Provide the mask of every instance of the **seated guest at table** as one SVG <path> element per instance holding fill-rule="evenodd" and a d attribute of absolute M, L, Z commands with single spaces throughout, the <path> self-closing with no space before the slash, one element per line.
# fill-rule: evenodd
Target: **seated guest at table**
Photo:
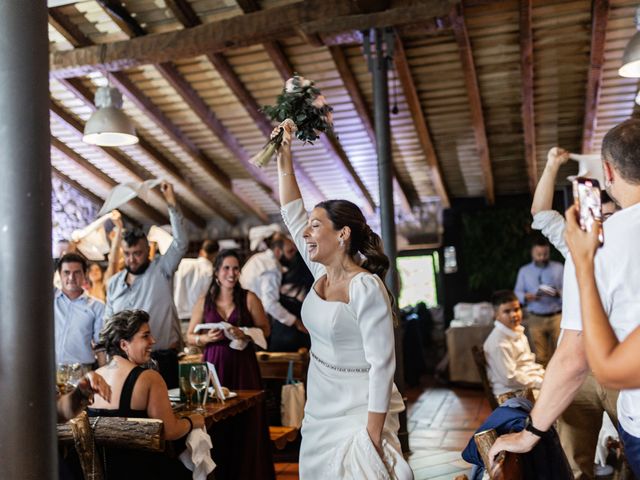
<path fill-rule="evenodd" d="M 495 314 L 494 328 L 485 342 L 483 347 L 487 363 L 487 372 L 495 396 L 528 388 L 539 389 L 544 375 L 544 368 L 539 364 L 535 362 L 535 355 L 531 352 L 528 340 L 524 333 L 524 328 L 521 324 L 522 320 L 522 311 L 519 300 L 513 291 L 503 290 L 494 293 L 492 298 Z"/>
<path fill-rule="evenodd" d="M 105 349 L 110 358 L 109 363 L 97 371 L 113 389 L 110 400 L 96 398 L 92 407 L 88 409 L 89 416 L 96 417 L 100 416 L 123 417 L 155 418 L 163 421 L 165 439 L 174 440 L 185 436 L 194 428 L 204 428 L 204 419 L 199 413 L 178 419 L 172 409 L 166 385 L 159 373 L 153 370 L 145 370 L 141 366 L 149 361 L 154 340 L 149 327 L 149 315 L 141 310 L 124 310 L 107 321 L 100 335 L 100 343 Z M 179 461 L 173 460 L 162 454 L 154 454 L 138 451 L 110 448 L 106 458 L 108 478 L 133 478 L 137 473 L 142 478 L 188 478 L 192 475 Z"/>
<path fill-rule="evenodd" d="M 207 294 L 196 303 L 191 318 L 187 335 L 188 343 L 204 348 L 204 359 L 214 364 L 222 385 L 232 390 L 262 390 L 262 380 L 254 349 L 251 342 L 242 350 L 232 349 L 224 330 L 209 329 L 204 333 L 193 333 L 199 323 L 213 323 L 226 322 L 232 325 L 225 330 L 229 337 L 239 340 L 251 339 L 238 327 L 256 327 L 262 329 L 266 339 L 269 335 L 270 327 L 260 300 L 255 294 L 242 288 L 239 283 L 240 271 L 240 261 L 238 253 L 233 250 L 223 250 L 217 256 L 214 263 L 213 280 Z M 223 427 L 226 431 L 216 431 L 211 435 L 214 446 L 212 450 L 213 459 L 218 465 L 215 479 L 264 479 L 275 478 L 270 448 L 270 441 L 264 403 L 236 418 Z"/>
<path fill-rule="evenodd" d="M 92 346 L 92 342 L 97 342 L 100 331 L 103 325 L 103 318 L 105 306 L 103 302 L 87 294 L 83 289 L 87 267 L 87 263 L 83 256 L 76 253 L 67 253 L 59 259 L 57 270 L 60 274 L 61 288 L 54 291 L 55 352 L 57 364 L 82 364 L 87 371 L 92 368 L 97 357 Z M 104 364 L 104 356 L 98 352 L 98 364 Z"/>

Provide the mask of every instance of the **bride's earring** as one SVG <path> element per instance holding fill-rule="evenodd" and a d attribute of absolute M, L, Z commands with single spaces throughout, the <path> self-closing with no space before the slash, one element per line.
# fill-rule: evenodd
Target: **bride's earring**
<path fill-rule="evenodd" d="M 339 240 L 339 245 L 342 249 L 344 246 L 344 240 L 345 239 L 341 238 Z"/>

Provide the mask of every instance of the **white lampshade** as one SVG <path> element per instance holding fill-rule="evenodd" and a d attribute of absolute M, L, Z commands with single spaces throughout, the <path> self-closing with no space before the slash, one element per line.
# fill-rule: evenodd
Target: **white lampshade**
<path fill-rule="evenodd" d="M 136 134 L 133 124 L 127 115 L 121 110 L 122 104 L 122 97 L 120 92 L 115 88 L 107 86 L 98 88 L 95 97 L 95 103 L 98 108 L 92 115 L 85 125 L 83 140 L 85 143 L 102 146 L 111 147 L 115 147 L 136 144 L 139 140 Z"/>
<path fill-rule="evenodd" d="M 640 78 L 640 32 L 636 32 L 627 45 L 624 51 L 622 65 L 618 72 L 620 76 L 630 78 Z"/>
<path fill-rule="evenodd" d="M 620 76 L 628 78 L 640 78 L 640 31 L 637 31 L 631 38 L 626 46 L 623 54 L 622 65 L 618 71 Z M 640 8 L 636 9 L 634 21 L 637 29 L 640 30 Z"/>

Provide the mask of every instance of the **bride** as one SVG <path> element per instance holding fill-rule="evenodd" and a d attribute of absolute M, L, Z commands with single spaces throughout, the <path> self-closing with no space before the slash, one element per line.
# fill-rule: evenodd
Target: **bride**
<path fill-rule="evenodd" d="M 393 323 L 390 295 L 382 281 L 389 267 L 389 259 L 383 254 L 380 237 L 371 230 L 358 206 L 346 200 L 328 200 L 316 205 L 308 219 L 294 173 L 291 155 L 291 131 L 288 122 L 284 122 L 285 136 L 278 155 L 279 190 L 283 219 L 314 278 L 313 287 L 302 305 L 302 321 L 311 334 L 311 360 L 308 373 L 308 389 L 303 422 L 299 469 L 301 479 L 339 478 L 344 479 L 409 479 L 413 477 L 410 468 L 402 456 L 397 434 L 399 426 L 398 413 L 404 410 L 403 401 L 393 381 L 395 366 Z M 358 262 L 358 253 L 364 257 L 364 263 Z"/>

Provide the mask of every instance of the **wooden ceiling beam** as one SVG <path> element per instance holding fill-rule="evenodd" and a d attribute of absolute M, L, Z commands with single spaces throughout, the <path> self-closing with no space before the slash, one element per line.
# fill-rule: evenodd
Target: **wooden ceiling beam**
<path fill-rule="evenodd" d="M 460 58 L 464 75 L 473 129 L 484 182 L 485 197 L 489 205 L 495 204 L 494 183 L 485 124 L 483 115 L 482 104 L 473 55 L 462 7 L 458 5 L 450 11 L 450 19 L 452 27 L 459 49 Z"/>
<path fill-rule="evenodd" d="M 94 165 L 56 137 L 51 136 L 51 146 L 56 150 L 73 162 L 79 167 L 100 181 L 106 184 L 111 188 L 117 187 L 118 183 Z M 157 210 L 150 205 L 138 198 L 134 198 L 130 203 L 135 208 L 145 217 L 150 219 L 157 223 L 162 224 L 168 223 L 168 216 Z"/>
<path fill-rule="evenodd" d="M 145 31 L 126 9 L 121 1 L 109 0 L 96 0 L 96 1 L 125 34 L 131 38 L 141 36 L 146 34 Z"/>
<path fill-rule="evenodd" d="M 294 26 L 299 26 L 307 34 L 327 34 L 378 27 L 419 23 L 445 14 L 456 0 L 426 0 L 411 3 L 372 14 L 363 14 L 355 3 L 342 0 L 306 0 L 299 2 L 258 11 L 245 15 L 240 15 L 182 30 L 148 35 L 102 45 L 89 46 L 69 51 L 51 52 L 50 57 L 50 71 L 53 77 L 79 77 L 99 68 L 109 71 L 117 71 L 142 65 L 159 63 L 211 53 L 221 52 L 233 48 L 272 41 L 296 34 Z"/>
<path fill-rule="evenodd" d="M 529 189 L 532 195 L 535 191 L 538 179 L 536 147 L 535 115 L 534 108 L 534 74 L 533 49 L 532 4 L 532 0 L 520 0 L 519 24 L 520 28 L 520 54 L 522 103 L 521 110 L 524 138 L 525 161 L 527 170 Z"/>
<path fill-rule="evenodd" d="M 138 146 L 158 165 L 172 175 L 179 184 L 192 195 L 200 199 L 207 207 L 230 223 L 234 223 L 236 219 L 208 200 L 210 194 L 188 180 L 187 180 L 176 164 L 175 164 L 146 139 L 138 134 L 139 139 Z M 80 79 L 59 79 L 58 81 L 77 98 L 93 111 L 97 110 L 92 100 L 93 94 L 90 89 L 85 86 Z"/>
<path fill-rule="evenodd" d="M 377 141 L 373 119 L 370 111 L 356 79 L 350 67 L 347 59 L 342 47 L 336 46 L 332 46 L 329 50 L 341 79 L 362 122 L 373 146 L 377 151 Z M 392 165 L 394 189 L 401 201 L 402 207 L 406 214 L 412 214 L 411 209 L 413 205 L 417 205 L 416 196 L 413 191 L 412 187 L 401 181 L 394 163 L 392 161 Z"/>
<path fill-rule="evenodd" d="M 404 45 L 400 37 L 396 34 L 396 41 L 394 51 L 394 62 L 398 78 L 402 86 L 403 92 L 409 108 L 420 144 L 430 170 L 430 175 L 436 194 L 440 197 L 441 203 L 444 208 L 450 208 L 450 203 L 449 196 L 446 188 L 440 164 L 432 141 L 430 132 L 420 100 L 417 91 L 410 67 L 407 60 Z"/>
<path fill-rule="evenodd" d="M 592 153 L 594 136 L 597 123 L 597 108 L 600 98 L 602 79 L 606 33 L 609 9 L 609 0 L 592 0 L 592 22 L 590 56 L 590 66 L 587 81 L 585 107 L 582 142 L 582 153 L 587 154 Z"/>
<path fill-rule="evenodd" d="M 151 175 L 121 152 L 115 148 L 99 147 L 95 147 L 100 151 L 110 158 L 117 164 L 126 170 L 128 174 L 132 177 L 134 181 L 141 182 L 155 177 Z M 55 102 L 51 102 L 50 111 L 62 122 L 80 136 L 83 134 L 84 126 L 81 121 L 74 117 Z M 206 225 L 206 220 L 201 217 L 182 201 L 181 208 L 185 217 L 195 225 L 202 228 Z M 162 199 L 163 204 L 165 202 L 159 193 L 154 191 L 154 195 Z"/>

